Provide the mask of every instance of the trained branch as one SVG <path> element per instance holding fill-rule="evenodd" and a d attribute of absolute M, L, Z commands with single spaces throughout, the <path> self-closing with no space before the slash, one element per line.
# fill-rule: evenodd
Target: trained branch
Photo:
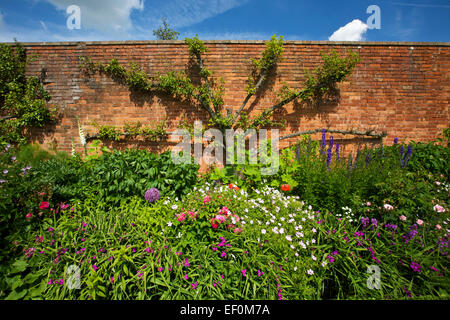
<path fill-rule="evenodd" d="M 251 97 L 255 94 L 262 84 L 266 78 L 267 70 L 268 69 L 263 69 L 261 72 L 260 76 L 253 90 L 250 92 L 248 94 L 244 100 L 241 106 L 237 111 L 232 120 L 232 123 L 234 123 L 239 116 L 242 111 Z"/>
<path fill-rule="evenodd" d="M 345 130 L 327 129 L 315 129 L 311 130 L 293 133 L 279 138 L 279 140 L 282 140 L 291 138 L 303 135 L 310 134 L 318 133 L 323 131 L 331 133 L 337 133 L 345 135 L 349 134 L 361 136 L 367 136 L 377 138 L 382 138 L 387 136 L 387 132 L 377 133 L 372 131 L 374 130 L 369 130 L 365 132 L 361 131 L 354 130 L 350 130 L 344 131 Z"/>

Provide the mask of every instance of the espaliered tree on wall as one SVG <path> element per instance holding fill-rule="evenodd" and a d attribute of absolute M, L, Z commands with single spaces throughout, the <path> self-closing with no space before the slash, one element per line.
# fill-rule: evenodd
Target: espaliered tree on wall
<path fill-rule="evenodd" d="M 88 75 L 98 73 L 108 75 L 116 81 L 128 86 L 130 90 L 152 93 L 161 93 L 171 95 L 174 99 L 195 104 L 209 115 L 209 126 L 224 131 L 229 128 L 246 130 L 252 128 L 257 130 L 262 127 L 276 126 L 281 125 L 273 120 L 273 112 L 284 107 L 294 100 L 300 103 L 312 103 L 317 102 L 327 95 L 331 95 L 336 92 L 336 84 L 347 79 L 359 61 L 359 55 L 349 50 L 345 56 L 341 57 L 333 50 L 329 53 L 322 53 L 322 64 L 311 71 L 306 71 L 305 80 L 295 88 L 291 88 L 285 85 L 277 92 L 278 102 L 252 118 L 247 114 L 246 107 L 251 98 L 260 93 L 282 59 L 283 49 L 283 37 L 274 35 L 266 44 L 260 58 L 251 59 L 252 68 L 248 78 L 245 99 L 236 111 L 228 110 L 223 110 L 224 100 L 224 80 L 216 76 L 213 71 L 205 67 L 204 57 L 208 50 L 204 43 L 197 36 L 193 38 L 186 38 L 185 42 L 188 46 L 188 52 L 190 59 L 190 63 L 197 67 L 200 82 L 194 82 L 184 71 L 172 71 L 152 77 L 136 64 L 130 62 L 129 69 L 120 64 L 115 58 L 108 63 L 96 63 L 89 57 L 79 57 L 82 70 Z M 376 133 L 369 131 L 352 130 L 348 131 L 332 130 L 339 133 L 376 137 L 383 137 L 386 133 Z M 281 138 L 282 139 L 304 134 L 300 132 Z"/>

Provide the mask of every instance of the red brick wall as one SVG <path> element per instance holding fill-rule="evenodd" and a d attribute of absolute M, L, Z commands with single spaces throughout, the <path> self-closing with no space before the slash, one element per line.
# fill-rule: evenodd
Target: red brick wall
<path fill-rule="evenodd" d="M 287 127 L 281 130 L 280 135 L 317 128 L 385 131 L 389 134 L 384 140 L 384 144 L 392 144 L 393 137 L 399 137 L 400 141 L 430 141 L 439 136 L 443 129 L 449 126 L 450 78 L 450 43 L 378 43 L 286 41 L 283 59 L 263 94 L 250 100 L 246 108 L 251 108 L 251 115 L 256 115 L 275 103 L 275 92 L 285 81 L 292 87 L 300 87 L 304 76 L 304 69 L 312 69 L 321 62 L 320 51 L 328 51 L 334 48 L 343 55 L 348 48 L 360 54 L 361 61 L 347 82 L 339 84 L 340 100 L 315 107 L 289 103 L 284 111 L 275 115 L 276 119 L 287 119 Z M 92 121 L 102 124 L 122 125 L 126 122 L 142 121 L 143 125 L 162 120 L 167 116 L 170 125 L 169 132 L 176 127 L 180 118 L 185 114 L 189 120 L 206 120 L 202 112 L 185 103 L 180 103 L 164 96 L 135 94 L 106 76 L 85 77 L 80 71 L 78 56 L 91 56 L 95 62 L 108 62 L 114 57 L 124 65 L 131 61 L 140 64 L 149 74 L 154 75 L 172 70 L 187 70 L 188 59 L 187 46 L 181 41 L 130 41 L 126 42 L 46 43 L 25 43 L 29 55 L 40 55 L 29 67 L 28 74 L 39 74 L 44 67 L 47 71 L 45 86 L 52 96 L 51 103 L 60 106 L 61 121 L 56 125 L 34 132 L 34 139 L 44 144 L 54 142 L 60 150 L 71 151 L 71 140 L 74 139 L 77 151 L 81 151 L 76 118 L 77 115 L 88 133 L 95 133 Z M 205 65 L 225 80 L 225 108 L 238 109 L 245 97 L 246 81 L 251 67 L 250 58 L 259 57 L 264 45 L 263 41 L 204 41 L 209 51 L 204 55 Z M 356 145 L 378 143 L 378 139 L 359 139 L 351 135 L 342 136 L 334 134 L 334 139 L 351 149 Z M 113 144 L 117 147 L 145 147 L 157 152 L 166 149 L 170 144 L 145 143 L 129 140 Z M 294 142 L 299 138 L 281 141 L 282 147 Z M 320 140 L 320 133 L 312 136 Z"/>

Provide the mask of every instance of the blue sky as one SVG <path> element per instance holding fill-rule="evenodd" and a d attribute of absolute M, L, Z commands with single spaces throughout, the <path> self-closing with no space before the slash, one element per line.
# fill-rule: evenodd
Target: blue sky
<path fill-rule="evenodd" d="M 201 39 L 268 40 L 272 34 L 283 35 L 286 40 L 418 41 L 429 41 L 450 42 L 450 0 L 415 0 L 411 1 L 357 0 L 342 1 L 330 0 L 321 1 L 299 0 L 119 0 L 0 0 L 0 42 L 11 41 L 15 38 L 21 42 L 56 41 L 154 40 L 153 30 L 161 23 L 161 18 L 165 17 L 171 27 L 180 32 L 179 40 L 198 34 Z M 69 29 L 66 23 L 69 16 L 65 10 L 71 5 L 77 5 L 80 9 L 80 29 Z M 370 5 L 376 5 L 380 10 L 380 29 L 371 28 L 368 19 L 372 13 L 365 12 Z"/>

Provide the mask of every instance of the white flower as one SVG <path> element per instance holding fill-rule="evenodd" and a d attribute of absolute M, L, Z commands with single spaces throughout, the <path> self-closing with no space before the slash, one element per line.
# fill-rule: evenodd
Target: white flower
<path fill-rule="evenodd" d="M 266 230 L 264 229 L 262 229 L 261 232 L 262 234 L 266 234 Z"/>
<path fill-rule="evenodd" d="M 317 240 L 313 239 L 311 241 L 313 244 L 317 242 L 315 241 Z"/>
<path fill-rule="evenodd" d="M 313 233 L 316 233 L 317 231 L 314 227 L 312 230 Z"/>
<path fill-rule="evenodd" d="M 285 221 L 285 218 L 283 217 L 280 218 L 281 221 Z"/>
<path fill-rule="evenodd" d="M 292 241 L 292 239 L 290 235 L 286 235 L 286 237 L 285 237 L 287 241 Z M 281 230 L 280 231 L 281 233 Z"/>
<path fill-rule="evenodd" d="M 178 207 L 175 203 L 172 207 L 173 210 L 176 210 Z"/>
<path fill-rule="evenodd" d="M 268 221 L 267 220 L 266 225 L 269 225 L 271 223 Z"/>
<path fill-rule="evenodd" d="M 312 256 L 312 260 L 315 261 L 318 259 L 313 255 Z"/>
<path fill-rule="evenodd" d="M 253 225 L 253 220 L 250 220 L 250 224 Z"/>
<path fill-rule="evenodd" d="M 297 258 L 299 256 L 298 252 L 296 252 L 295 255 Z"/>
<path fill-rule="evenodd" d="M 182 235 L 180 231 L 177 236 L 177 238 L 181 238 Z"/>
<path fill-rule="evenodd" d="M 314 273 L 315 272 L 311 269 L 307 270 L 307 272 L 309 275 L 313 275 Z"/>
<path fill-rule="evenodd" d="M 271 230 L 276 234 L 280 233 L 278 231 L 278 229 L 279 228 L 275 227 Z"/>
<path fill-rule="evenodd" d="M 282 228 L 279 230 L 280 234 L 283 234 L 284 232 L 284 228 Z"/>
<path fill-rule="evenodd" d="M 295 268 L 292 270 L 297 271 L 297 267 L 293 267 Z"/>
<path fill-rule="evenodd" d="M 304 222 L 307 220 L 303 217 L 301 220 Z"/>
<path fill-rule="evenodd" d="M 290 248 L 293 250 L 295 250 L 295 246 L 294 245 L 290 245 Z"/>
<path fill-rule="evenodd" d="M 172 222 L 169 221 L 167 224 L 170 228 L 172 226 Z"/>
<path fill-rule="evenodd" d="M 325 267 L 327 264 L 327 262 L 325 261 L 322 262 L 322 267 Z"/>

